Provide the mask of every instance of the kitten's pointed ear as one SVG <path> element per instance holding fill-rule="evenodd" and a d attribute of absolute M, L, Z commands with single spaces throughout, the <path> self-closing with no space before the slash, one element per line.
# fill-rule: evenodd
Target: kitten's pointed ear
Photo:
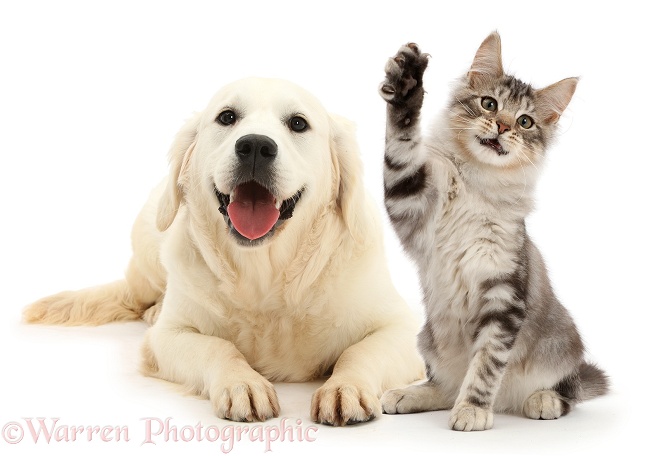
<path fill-rule="evenodd" d="M 578 83 L 578 78 L 573 77 L 564 79 L 537 92 L 538 102 L 538 109 L 544 121 L 550 124 L 557 123 L 559 119 L 571 100 Z"/>
<path fill-rule="evenodd" d="M 501 56 L 501 42 L 499 34 L 495 31 L 488 36 L 479 47 L 467 76 L 469 85 L 473 88 L 495 78 L 499 78 L 504 74 Z"/>

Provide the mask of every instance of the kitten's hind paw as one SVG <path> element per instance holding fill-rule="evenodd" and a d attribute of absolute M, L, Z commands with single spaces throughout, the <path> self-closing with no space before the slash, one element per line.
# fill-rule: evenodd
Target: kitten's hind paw
<path fill-rule="evenodd" d="M 415 412 L 412 399 L 407 398 L 403 389 L 397 389 L 395 390 L 390 390 L 385 392 L 381 398 L 382 408 L 384 414 L 400 414 Z"/>
<path fill-rule="evenodd" d="M 408 43 L 400 48 L 396 55 L 388 60 L 385 69 L 386 77 L 379 87 L 379 92 L 382 98 L 388 102 L 394 104 L 404 104 L 410 101 L 418 98 L 421 106 L 424 90 L 423 92 L 422 78 L 425 70 L 428 64 L 429 55 L 425 53 L 421 53 L 420 48 L 414 43 Z"/>
<path fill-rule="evenodd" d="M 417 385 L 412 385 L 406 388 L 390 390 L 386 391 L 381 398 L 383 412 L 387 414 L 402 414 L 444 409 L 449 408 L 452 404 L 451 400 L 432 382 L 427 382 Z"/>
<path fill-rule="evenodd" d="M 532 419 L 540 419 L 545 420 L 556 419 L 569 411 L 569 405 L 561 399 L 557 392 L 550 390 L 541 390 L 534 393 L 525 400 L 523 410 L 526 416 Z"/>

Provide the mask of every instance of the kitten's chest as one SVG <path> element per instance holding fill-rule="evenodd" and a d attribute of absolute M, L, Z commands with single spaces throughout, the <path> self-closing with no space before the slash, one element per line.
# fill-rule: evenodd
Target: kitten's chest
<path fill-rule="evenodd" d="M 446 202 L 435 222 L 434 231 L 434 248 L 428 256 L 423 273 L 423 283 L 427 296 L 432 296 L 428 305 L 435 307 L 446 308 L 458 315 L 464 313 L 471 314 L 478 311 L 478 303 L 485 281 L 514 272 L 518 264 L 517 259 L 522 241 L 520 234 L 521 223 L 503 216 L 496 208 L 473 195 L 462 191 L 458 196 Z"/>

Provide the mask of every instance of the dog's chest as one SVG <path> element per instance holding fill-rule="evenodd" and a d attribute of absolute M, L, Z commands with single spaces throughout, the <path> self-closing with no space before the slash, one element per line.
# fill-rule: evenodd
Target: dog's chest
<path fill-rule="evenodd" d="M 333 290 L 324 289 L 324 281 L 313 281 L 310 286 L 300 286 L 303 276 L 295 277 L 291 280 L 284 274 L 273 273 L 277 268 L 264 269 L 265 261 L 258 261 L 254 270 L 246 269 L 237 271 L 237 278 L 221 288 L 215 304 L 217 308 L 213 315 L 217 321 L 213 323 L 214 335 L 231 341 L 254 369 L 272 381 L 300 382 L 314 379 L 324 374 L 336 361 L 345 348 L 354 342 L 362 334 L 361 323 L 353 327 L 351 315 L 344 315 L 341 306 L 337 305 L 341 300 Z"/>
<path fill-rule="evenodd" d="M 323 374 L 338 358 L 338 349 L 331 348 L 329 341 L 334 339 L 332 331 L 323 322 L 319 316 L 307 314 L 300 316 L 277 312 L 237 312 L 227 323 L 230 338 L 252 367 L 270 380 L 296 382 L 309 380 Z"/>

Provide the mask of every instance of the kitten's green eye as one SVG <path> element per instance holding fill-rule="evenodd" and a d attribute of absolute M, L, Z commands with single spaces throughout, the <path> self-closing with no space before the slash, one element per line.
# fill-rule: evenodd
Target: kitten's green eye
<path fill-rule="evenodd" d="M 517 120 L 517 122 L 522 128 L 527 129 L 531 128 L 534 123 L 533 119 L 530 117 L 526 115 L 521 115 Z"/>
<path fill-rule="evenodd" d="M 486 110 L 492 112 L 496 111 L 498 106 L 496 100 L 490 97 L 483 97 L 481 102 L 481 106 Z"/>

